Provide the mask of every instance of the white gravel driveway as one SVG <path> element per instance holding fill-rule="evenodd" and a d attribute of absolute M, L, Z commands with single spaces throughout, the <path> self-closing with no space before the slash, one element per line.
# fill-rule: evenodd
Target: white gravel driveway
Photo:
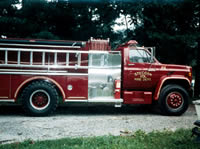
<path fill-rule="evenodd" d="M 0 106 L 0 144 L 5 143 L 21 141 L 28 139 L 37 140 L 53 139 L 67 137 L 86 137 L 91 136 L 114 135 L 123 135 L 129 132 L 133 132 L 140 129 L 144 131 L 149 132 L 155 130 L 159 130 L 168 129 L 173 131 L 179 128 L 190 128 L 194 127 L 193 123 L 197 118 L 194 106 L 190 106 L 188 110 L 184 115 L 180 116 L 171 117 L 167 116 L 163 116 L 158 113 L 148 110 L 145 106 L 129 107 L 115 108 L 112 106 L 104 105 L 106 106 L 72 106 L 62 107 L 58 108 L 55 114 L 51 116 L 47 117 L 29 117 L 24 115 L 21 107 L 5 106 Z"/>

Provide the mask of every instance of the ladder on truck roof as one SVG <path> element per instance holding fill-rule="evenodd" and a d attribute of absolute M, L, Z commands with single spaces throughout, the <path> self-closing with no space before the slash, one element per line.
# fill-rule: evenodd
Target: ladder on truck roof
<path fill-rule="evenodd" d="M 83 69 L 88 67 L 84 66 L 81 66 L 81 54 L 86 54 L 89 52 L 85 51 L 81 51 L 63 50 L 58 50 L 40 49 L 25 49 L 19 48 L 21 49 L 15 48 L 0 48 L 0 52 L 4 54 L 4 59 L 2 60 L 1 58 L 0 63 L 0 67 L 21 67 L 21 68 L 25 67 L 39 68 L 37 67 L 50 68 L 74 68 L 79 69 L 77 68 L 81 68 Z M 69 60 L 70 54 L 75 54 L 77 58 L 77 62 L 74 66 L 70 66 L 70 64 Z M 58 59 L 57 58 L 59 53 L 64 54 L 65 56 L 65 65 L 59 65 Z M 34 63 L 34 53 L 40 53 L 41 57 L 41 62 L 37 63 Z M 25 62 L 22 62 L 21 57 L 23 53 L 29 53 L 29 60 Z M 9 51 L 10 52 L 15 52 L 16 61 L 9 61 L 8 56 L 9 58 Z M 50 54 L 54 55 L 53 56 L 53 62 L 52 64 L 52 60 L 49 59 L 50 58 Z M 46 55 L 48 57 L 48 60 L 46 63 L 45 59 L 46 61 Z M 11 53 L 10 54 L 12 54 L 12 58 L 14 56 L 13 53 Z"/>
<path fill-rule="evenodd" d="M 29 71 L 36 72 L 34 71 L 42 72 L 67 72 L 67 71 L 63 69 L 88 69 L 89 67 L 89 55 L 98 54 L 104 54 L 115 53 L 117 52 L 109 51 L 89 51 L 63 50 L 59 50 L 39 49 L 33 49 L 13 48 L 0 48 L 0 72 L 2 75 L 2 71 L 6 71 L 10 68 L 12 68 L 12 71 L 15 71 L 14 75 L 18 71 L 23 71 L 31 72 Z M 40 62 L 35 62 L 34 59 L 34 55 L 35 53 L 39 54 L 41 58 L 40 57 Z M 58 61 L 58 54 L 62 54 L 64 60 L 61 62 Z M 22 61 L 22 56 L 25 52 L 27 56 L 26 61 Z M 70 56 L 73 55 L 77 58 L 74 61 L 70 62 Z M 86 59 L 82 60 L 83 56 L 83 54 L 88 54 Z M 9 58 L 11 55 L 13 59 L 16 59 L 14 61 L 10 61 Z M 51 69 L 56 69 L 56 71 L 55 70 Z M 4 69 L 1 68 L 6 68 Z M 36 73 L 39 74 L 41 73 Z"/>

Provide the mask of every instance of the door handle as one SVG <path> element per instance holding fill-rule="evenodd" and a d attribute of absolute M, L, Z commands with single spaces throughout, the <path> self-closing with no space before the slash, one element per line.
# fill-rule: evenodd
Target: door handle
<path fill-rule="evenodd" d="M 154 69 L 148 69 L 148 71 L 152 72 L 153 70 L 153 72 L 157 70 Z"/>
<path fill-rule="evenodd" d="M 133 64 L 129 63 L 128 66 L 134 66 L 136 64 Z"/>

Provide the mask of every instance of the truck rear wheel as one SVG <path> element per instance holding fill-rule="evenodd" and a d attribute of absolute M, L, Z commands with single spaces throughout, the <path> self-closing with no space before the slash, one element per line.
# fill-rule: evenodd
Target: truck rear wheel
<path fill-rule="evenodd" d="M 181 115 L 188 109 L 189 101 L 189 96 L 186 90 L 182 87 L 178 85 L 172 84 L 164 87 L 161 91 L 161 92 L 158 103 L 159 103 L 160 108 L 161 112 L 165 115 L 172 115 L 176 116 Z"/>
<path fill-rule="evenodd" d="M 58 94 L 54 86 L 47 82 L 43 81 L 37 81 L 32 83 L 25 88 L 22 93 L 22 101 L 23 107 L 27 114 L 33 116 L 46 116 L 54 112 L 56 109 L 58 102 Z"/>

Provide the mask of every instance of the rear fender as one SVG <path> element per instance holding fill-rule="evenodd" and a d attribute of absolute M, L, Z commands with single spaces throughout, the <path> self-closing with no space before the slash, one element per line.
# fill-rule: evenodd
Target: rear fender
<path fill-rule="evenodd" d="M 19 95 L 19 94 L 24 87 L 25 86 L 31 82 L 35 80 L 41 80 L 48 81 L 54 84 L 59 90 L 62 95 L 63 101 L 65 98 L 65 93 L 62 87 L 54 80 L 48 77 L 40 76 L 35 76 L 37 77 L 32 77 L 26 80 L 20 84 L 15 92 L 14 97 L 16 100 L 17 98 Z"/>
<path fill-rule="evenodd" d="M 158 100 L 160 95 L 160 92 L 162 88 L 165 83 L 165 82 L 170 81 L 172 84 L 174 81 L 174 84 L 178 84 L 176 83 L 177 79 L 179 81 L 184 81 L 185 84 L 186 82 L 188 86 L 191 86 L 191 82 L 190 81 L 187 77 L 181 76 L 163 76 L 159 81 L 156 87 L 155 92 L 153 98 L 154 100 Z"/>

